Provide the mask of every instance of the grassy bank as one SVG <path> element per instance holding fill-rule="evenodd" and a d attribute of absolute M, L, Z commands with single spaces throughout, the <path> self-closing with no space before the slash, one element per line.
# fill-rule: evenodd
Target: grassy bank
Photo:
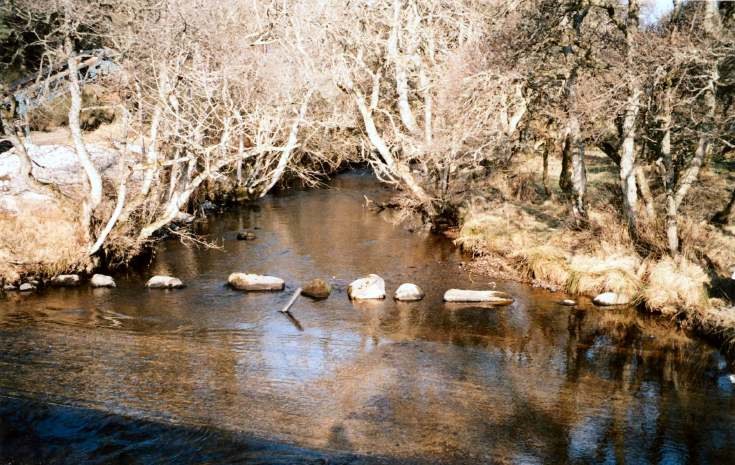
<path fill-rule="evenodd" d="M 576 296 L 594 296 L 603 292 L 613 292 L 625 295 L 642 308 L 676 320 L 704 335 L 717 337 L 732 348 L 735 343 L 735 309 L 726 288 L 735 262 L 735 232 L 732 227 L 719 228 L 709 224 L 703 213 L 717 208 L 703 208 L 703 202 L 720 205 L 725 203 L 735 175 L 727 171 L 727 165 L 711 165 L 702 173 L 703 181 L 684 206 L 685 214 L 681 226 L 682 255 L 673 259 L 666 252 L 666 243 L 658 219 L 641 218 L 640 238 L 634 241 L 621 221 L 616 167 L 600 153 L 593 153 L 589 160 L 589 228 L 580 230 L 564 220 L 568 216 L 561 192 L 555 184 L 561 166 L 550 162 L 548 191 L 542 185 L 540 160 L 531 159 L 521 164 L 522 170 L 511 177 L 499 172 L 490 178 L 485 192 L 477 194 L 462 211 L 462 222 L 455 242 L 475 256 L 474 268 L 490 274 L 523 281 Z"/>

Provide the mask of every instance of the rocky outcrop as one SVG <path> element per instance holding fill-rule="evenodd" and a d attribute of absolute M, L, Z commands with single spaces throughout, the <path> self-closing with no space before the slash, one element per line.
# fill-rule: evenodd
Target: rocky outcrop
<path fill-rule="evenodd" d="M 282 291 L 285 287 L 285 281 L 276 277 L 271 276 L 243 273 L 231 273 L 228 278 L 228 284 L 233 288 L 237 290 L 250 291 Z"/>
<path fill-rule="evenodd" d="M 612 292 L 606 292 L 596 296 L 593 300 L 593 303 L 599 306 L 608 306 L 627 305 L 631 303 L 632 299 L 628 296 L 624 294 L 620 294 Z"/>
<path fill-rule="evenodd" d="M 385 282 L 379 275 L 371 274 L 366 277 L 358 279 L 351 283 L 348 288 L 348 295 L 351 300 L 385 299 Z"/>
<path fill-rule="evenodd" d="M 94 274 L 90 281 L 91 286 L 95 288 L 113 288 L 117 286 L 113 278 L 109 276 L 101 274 Z"/>
<path fill-rule="evenodd" d="M 65 274 L 56 276 L 51 279 L 50 284 L 57 287 L 74 287 L 78 286 L 81 282 L 80 277 L 75 274 Z"/>
<path fill-rule="evenodd" d="M 156 275 L 151 278 L 147 281 L 146 286 L 151 289 L 179 289 L 185 287 L 183 283 L 180 279 L 170 276 Z"/>
<path fill-rule="evenodd" d="M 510 294 L 501 291 L 485 290 L 473 290 L 451 289 L 445 292 L 444 297 L 444 302 L 478 302 L 487 303 L 495 305 L 509 305 L 513 303 L 514 299 Z"/>
<path fill-rule="evenodd" d="M 424 291 L 420 287 L 415 284 L 409 283 L 402 283 L 394 293 L 394 299 L 398 301 L 418 301 L 423 299 L 425 295 Z"/>
<path fill-rule="evenodd" d="M 328 298 L 331 293 L 331 285 L 327 282 L 321 279 L 316 278 L 309 281 L 302 286 L 301 294 L 308 297 L 315 299 L 324 299 Z"/>

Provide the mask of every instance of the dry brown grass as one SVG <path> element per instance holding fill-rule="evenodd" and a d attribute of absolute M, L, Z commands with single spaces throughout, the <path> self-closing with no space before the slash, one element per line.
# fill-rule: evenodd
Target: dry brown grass
<path fill-rule="evenodd" d="M 30 274 L 42 276 L 51 276 L 75 269 L 82 268 L 88 264 L 88 258 L 85 253 L 86 249 L 83 239 L 80 235 L 77 217 L 72 208 L 52 203 L 43 207 L 39 206 L 23 208 L 20 214 L 0 213 L 0 230 L 14 232 L 10 234 L 3 234 L 0 241 L 0 277 L 9 282 L 15 282 L 23 275 Z"/>
<path fill-rule="evenodd" d="M 693 213 L 681 220 L 680 228 L 683 258 L 675 260 L 668 257 L 662 220 L 651 221 L 641 218 L 638 245 L 631 240 L 620 217 L 613 169 L 603 158 L 592 156 L 590 181 L 590 228 L 578 231 L 554 219 L 566 217 L 566 212 L 558 200 L 526 201 L 517 192 L 534 192 L 541 188 L 539 169 L 536 175 L 537 190 L 526 185 L 534 180 L 522 175 L 524 188 L 515 190 L 512 180 L 497 176 L 492 187 L 504 198 L 495 202 L 476 202 L 462 214 L 464 222 L 456 242 L 480 258 L 483 271 L 513 269 L 519 278 L 541 286 L 562 290 L 571 294 L 592 296 L 608 291 L 624 294 L 654 310 L 669 315 L 685 312 L 696 316 L 701 321 L 709 321 L 705 317 L 712 308 L 708 299 L 709 278 L 703 268 L 705 264 L 721 274 L 728 272 L 735 262 L 735 234 L 712 226 Z M 550 172 L 552 195 L 560 196 L 555 184 L 558 167 L 556 161 L 551 161 Z M 536 170 L 538 162 L 524 162 L 521 169 Z M 730 314 L 720 312 L 717 322 Z M 728 191 L 719 186 L 720 195 Z M 691 195 L 695 199 L 699 192 L 694 190 Z M 644 261 L 638 253 L 649 257 Z M 711 185 L 705 188 L 714 191 Z"/>
<path fill-rule="evenodd" d="M 711 280 L 700 266 L 682 257 L 675 259 L 667 256 L 658 261 L 649 260 L 646 264 L 646 285 L 642 295 L 647 307 L 661 312 L 667 315 L 674 315 L 685 309 L 689 311 L 702 311 L 709 308 L 709 302 L 706 287 Z"/>

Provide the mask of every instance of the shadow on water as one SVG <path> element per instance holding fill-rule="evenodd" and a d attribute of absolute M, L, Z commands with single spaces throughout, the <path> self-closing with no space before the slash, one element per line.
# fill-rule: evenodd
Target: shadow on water
<path fill-rule="evenodd" d="M 0 463 L 21 465 L 42 464 L 132 465 L 137 464 L 176 463 L 181 465 L 206 463 L 220 464 L 347 465 L 360 465 L 390 463 L 384 458 L 305 449 L 251 437 L 244 434 L 220 430 L 215 427 L 192 427 L 145 420 L 140 420 L 89 409 L 4 397 L 0 403 Z"/>
<path fill-rule="evenodd" d="M 391 194 L 366 175 L 338 176 L 329 189 L 289 193 L 263 199 L 256 207 L 236 208 L 208 220 L 208 238 L 223 245 L 221 250 L 192 249 L 172 240 L 162 243 L 150 268 L 118 276 L 116 289 L 57 289 L 30 296 L 16 295 L 0 304 L 0 463 L 270 463 L 431 463 L 714 464 L 735 463 L 735 384 L 729 378 L 734 369 L 718 351 L 663 322 L 626 309 L 599 309 L 585 302 L 572 309 L 556 303 L 564 297 L 515 283 L 498 282 L 496 287 L 517 297 L 508 307 L 444 305 L 441 294 L 449 287 L 483 289 L 493 278 L 467 274 L 460 265 L 463 259 L 446 239 L 414 233 L 365 209 L 363 195 L 380 201 Z M 385 277 L 389 293 L 403 282 L 416 282 L 427 292 L 421 303 L 351 302 L 345 296 L 349 281 L 370 272 Z M 236 271 L 273 274 L 286 279 L 285 293 L 239 293 L 224 286 L 227 274 Z M 296 288 L 315 276 L 331 281 L 335 291 L 327 300 L 298 299 L 288 316 L 279 312 Z M 174 291 L 145 290 L 142 285 L 150 274 L 171 274 L 183 279 L 188 288 Z M 255 241 L 236 241 L 237 232 L 247 228 L 257 232 Z"/>

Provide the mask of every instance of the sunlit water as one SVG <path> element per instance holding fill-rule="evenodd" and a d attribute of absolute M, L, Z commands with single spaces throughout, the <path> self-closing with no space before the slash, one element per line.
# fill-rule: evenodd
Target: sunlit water
<path fill-rule="evenodd" d="M 50 289 L 39 295 L 14 296 L 0 302 L 0 463 L 488 463 L 735 464 L 735 386 L 728 377 L 734 368 L 712 347 L 632 310 L 597 309 L 585 303 L 574 309 L 557 304 L 563 296 L 499 281 L 496 286 L 517 296 L 510 307 L 488 308 L 443 304 L 440 296 L 448 287 L 487 288 L 492 278 L 469 274 L 460 267 L 463 259 L 447 240 L 409 230 L 365 208 L 365 197 L 384 199 L 391 195 L 367 175 L 351 174 L 338 177 L 328 189 L 289 193 L 209 217 L 207 237 L 222 249 L 191 249 L 174 240 L 163 242 L 150 268 L 117 277 L 117 289 Z M 347 283 L 370 272 L 384 276 L 390 293 L 402 282 L 416 282 L 428 292 L 424 302 L 402 304 L 392 301 L 352 303 L 346 298 Z M 274 274 L 287 280 L 284 293 L 240 293 L 224 286 L 228 274 L 235 271 Z M 333 282 L 336 291 L 325 301 L 297 300 L 290 318 L 279 312 L 297 286 L 315 276 Z M 142 285 L 150 274 L 178 275 L 189 287 L 173 291 L 147 290 Z M 254 227 L 258 237 L 254 242 L 236 241 L 237 231 Z"/>

